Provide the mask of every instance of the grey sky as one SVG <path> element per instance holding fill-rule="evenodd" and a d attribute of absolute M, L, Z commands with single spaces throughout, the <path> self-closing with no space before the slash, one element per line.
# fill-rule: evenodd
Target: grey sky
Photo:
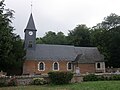
<path fill-rule="evenodd" d="M 41 37 L 45 35 L 45 32 L 52 30 L 51 31 L 59 32 L 60 30 L 66 34 L 68 33 L 68 30 L 72 30 L 73 29 L 79 24 L 85 24 L 89 27 L 91 27 L 102 21 L 104 17 L 108 16 L 111 13 L 115 13 L 119 15 L 120 15 L 120 0 L 4 0 L 7 7 L 14 10 L 15 12 L 15 16 L 14 14 L 15 19 L 13 21 L 13 26 L 16 28 L 15 33 L 19 34 L 22 37 L 20 38 L 24 38 L 24 30 L 27 24 L 31 11 L 31 1 L 33 2 L 33 8 L 32 10 L 33 16 L 37 30 L 37 37 Z"/>

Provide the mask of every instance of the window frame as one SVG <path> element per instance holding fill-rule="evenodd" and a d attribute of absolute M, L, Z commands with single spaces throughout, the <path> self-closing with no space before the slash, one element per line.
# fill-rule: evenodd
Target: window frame
<path fill-rule="evenodd" d="M 97 69 L 100 69 L 101 67 L 101 63 L 97 63 Z"/>
<path fill-rule="evenodd" d="M 41 71 L 45 71 L 45 63 L 43 62 L 39 62 L 38 65 L 38 70 Z M 43 70 L 40 70 L 40 63 L 43 63 Z"/>
<path fill-rule="evenodd" d="M 67 62 L 67 70 L 70 71 L 72 70 L 72 63 L 70 62 Z M 71 69 L 69 69 L 69 63 L 71 64 Z"/>
<path fill-rule="evenodd" d="M 59 71 L 59 63 L 57 62 L 53 62 L 53 71 Z M 58 69 L 55 69 L 54 64 L 57 63 Z"/>
<path fill-rule="evenodd" d="M 95 65 L 96 70 L 103 70 L 102 63 L 103 62 L 96 62 Z M 98 64 L 100 64 L 100 68 L 98 68 Z"/>

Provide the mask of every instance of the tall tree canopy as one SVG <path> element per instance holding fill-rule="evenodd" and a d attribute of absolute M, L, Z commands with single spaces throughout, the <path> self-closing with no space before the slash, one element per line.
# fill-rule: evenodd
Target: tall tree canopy
<path fill-rule="evenodd" d="M 89 30 L 90 30 L 87 26 L 82 24 L 83 25 L 78 25 L 74 30 L 70 30 L 68 36 L 69 44 L 71 44 L 77 46 L 84 46 L 82 47 L 90 46 L 90 34 Z"/>
<path fill-rule="evenodd" d="M 92 32 L 91 35 L 91 40 L 93 45 L 97 46 L 100 50 L 105 56 L 105 59 L 108 60 L 107 65 L 109 66 L 116 67 L 120 67 L 119 62 L 120 64 L 120 55 L 119 57 L 120 53 L 120 16 L 119 16 L 115 14 L 110 14 L 110 16 L 107 16 L 102 23 L 100 23 L 94 27 L 91 31 Z"/>
<path fill-rule="evenodd" d="M 24 55 L 24 53 L 25 53 L 23 48 L 22 45 L 22 41 L 19 36 L 13 33 L 14 28 L 12 27 L 11 23 L 12 23 L 11 19 L 13 18 L 13 10 L 7 9 L 5 7 L 4 0 L 3 0 L 1 1 L 0 2 L 0 70 L 6 71 L 9 74 L 11 74 L 11 69 L 15 69 L 23 67 L 22 66 L 22 59 Z"/>
<path fill-rule="evenodd" d="M 104 29 L 108 30 L 113 28 L 117 28 L 115 27 L 120 26 L 120 16 L 116 15 L 115 13 L 111 13 L 109 16 L 105 17 L 103 22 L 101 24 Z"/>
<path fill-rule="evenodd" d="M 63 34 L 65 33 L 60 32 L 56 33 L 51 31 L 48 31 L 43 38 L 37 38 L 37 43 L 42 44 L 42 43 L 47 44 L 56 44 L 63 45 L 67 44 L 67 40 L 65 35 Z"/>

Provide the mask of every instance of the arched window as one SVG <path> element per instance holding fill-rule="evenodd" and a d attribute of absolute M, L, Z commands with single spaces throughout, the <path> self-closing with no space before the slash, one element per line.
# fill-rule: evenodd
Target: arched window
<path fill-rule="evenodd" d="M 100 63 L 97 63 L 97 68 L 100 68 Z"/>
<path fill-rule="evenodd" d="M 39 62 L 38 67 L 39 72 L 40 71 L 44 71 L 45 69 L 45 63 L 43 62 Z"/>
<path fill-rule="evenodd" d="M 53 70 L 59 70 L 59 63 L 58 62 L 54 62 L 53 65 Z"/>
<path fill-rule="evenodd" d="M 71 70 L 72 68 L 72 63 L 68 62 L 67 65 L 67 70 Z"/>

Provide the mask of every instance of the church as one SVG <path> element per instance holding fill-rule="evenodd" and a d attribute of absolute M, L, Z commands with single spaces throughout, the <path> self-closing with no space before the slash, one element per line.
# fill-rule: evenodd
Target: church
<path fill-rule="evenodd" d="M 51 71 L 71 71 L 75 73 L 79 72 L 80 74 L 93 73 L 101 73 L 105 72 L 105 63 L 104 56 L 98 51 L 97 47 L 78 47 L 67 45 L 59 45 L 41 44 L 36 44 L 36 34 L 37 30 L 35 26 L 34 20 L 32 14 L 31 12 L 31 14 L 28 23 L 24 31 L 25 35 L 24 47 L 26 51 L 25 60 L 23 67 L 23 74 L 27 74 L 31 75 L 35 74 L 37 75 L 46 74 Z"/>

